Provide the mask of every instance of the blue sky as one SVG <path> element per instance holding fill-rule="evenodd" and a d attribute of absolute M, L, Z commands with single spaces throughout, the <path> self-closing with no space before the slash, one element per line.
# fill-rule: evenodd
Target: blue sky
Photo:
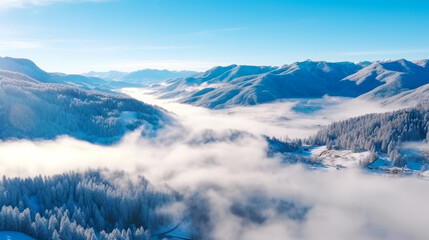
<path fill-rule="evenodd" d="M 0 56 L 29 58 L 47 71 L 78 73 L 94 70 L 100 71 L 113 70 L 130 71 L 145 68 L 204 70 L 216 65 L 239 64 L 266 65 L 280 65 L 308 59 L 334 61 L 355 61 L 405 58 L 410 60 L 429 58 L 429 1 L 421 0 L 395 1 L 373 0 L 246 0 L 65 0 L 0 0 Z"/>

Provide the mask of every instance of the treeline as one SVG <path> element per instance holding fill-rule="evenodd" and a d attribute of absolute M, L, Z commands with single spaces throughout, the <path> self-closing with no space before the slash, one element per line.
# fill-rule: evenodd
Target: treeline
<path fill-rule="evenodd" d="M 328 149 L 337 149 L 342 150 L 349 149 L 355 152 L 365 150 L 375 152 L 381 152 L 388 153 L 392 160 L 394 165 L 402 167 L 406 164 L 406 160 L 401 153 L 398 147 L 401 142 L 412 141 L 421 141 L 429 139 L 429 106 L 418 106 L 418 107 L 386 113 L 376 114 L 369 114 L 333 123 L 325 129 L 321 130 L 314 136 L 303 141 L 310 145 L 326 145 Z"/>
<path fill-rule="evenodd" d="M 0 231 L 17 231 L 22 232 L 37 239 L 87 240 L 98 239 L 150 239 L 156 230 L 161 227 L 173 224 L 168 216 L 157 211 L 162 206 L 182 200 L 182 196 L 176 192 L 166 187 L 162 189 L 156 189 L 143 178 L 136 176 L 132 179 L 127 178 L 124 172 L 89 171 L 84 173 L 67 173 L 51 177 L 19 178 L 8 178 L 4 177 L 0 183 L 0 203 L 2 207 L 0 213 Z"/>

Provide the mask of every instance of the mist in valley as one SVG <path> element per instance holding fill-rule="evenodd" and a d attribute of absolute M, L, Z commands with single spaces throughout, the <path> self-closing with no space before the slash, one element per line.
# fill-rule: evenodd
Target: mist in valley
<path fill-rule="evenodd" d="M 204 239 L 260 239 L 267 236 L 271 239 L 319 239 L 321 235 L 333 239 L 424 239 L 428 237 L 425 224 L 429 219 L 429 208 L 426 203 L 429 197 L 427 180 L 415 177 L 399 177 L 378 175 L 360 169 L 310 168 L 301 164 L 286 164 L 280 155 L 268 156 L 268 145 L 264 135 L 286 139 L 303 138 L 313 135 L 322 127 L 332 122 L 367 113 L 390 111 L 376 104 L 351 99 L 325 98 L 313 101 L 322 109 L 309 113 L 300 113 L 292 110 L 297 101 L 275 103 L 219 110 L 210 110 L 156 98 L 145 89 L 123 89 L 123 93 L 150 104 L 155 104 L 167 110 L 174 116 L 175 124 L 159 130 L 156 136 L 142 137 L 139 129 L 126 135 L 119 143 L 107 146 L 90 143 L 63 136 L 53 140 L 32 141 L 28 140 L 6 141 L 0 143 L 0 154 L 1 174 L 11 177 L 53 176 L 65 172 L 84 172 L 90 169 L 100 171 L 107 176 L 119 171 L 125 174 L 123 178 L 132 180 L 142 176 L 156 187 L 168 186 L 183 195 L 183 199 L 174 201 L 157 210 L 168 215 L 172 223 L 182 223 L 182 236 Z"/>

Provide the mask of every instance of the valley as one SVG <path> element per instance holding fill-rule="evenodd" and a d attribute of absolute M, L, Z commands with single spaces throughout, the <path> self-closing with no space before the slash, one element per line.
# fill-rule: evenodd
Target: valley
<path fill-rule="evenodd" d="M 8 176 L 2 183 L 2 187 L 11 193 L 0 198 L 4 206 L 0 213 L 0 228 L 23 233 L 33 237 L 47 239 L 54 235 L 64 239 L 67 233 L 75 239 L 87 239 L 95 235 L 102 239 L 136 238 L 153 239 L 222 239 L 226 233 L 229 239 L 247 239 L 271 233 L 273 229 L 279 229 L 272 239 L 292 238 L 300 232 L 305 232 L 304 239 L 311 239 L 320 232 L 335 232 L 340 221 L 347 219 L 343 214 L 363 220 L 356 224 L 353 231 L 364 231 L 366 221 L 398 217 L 389 209 L 398 207 L 404 200 L 418 207 L 427 197 L 425 191 L 428 176 L 427 161 L 428 108 L 420 101 L 406 105 L 395 100 L 420 94 L 424 100 L 424 85 L 408 90 L 400 88 L 399 93 L 381 100 L 360 96 L 330 96 L 326 93 L 304 98 L 295 96 L 251 104 L 239 102 L 214 107 L 183 102 L 183 93 L 166 97 L 170 86 L 184 79 L 169 80 L 144 87 L 110 88 L 108 92 L 91 90 L 68 83 L 42 83 L 24 73 L 2 70 L 0 77 L 0 104 L 2 124 L 0 155 L 1 173 Z M 400 225 L 394 221 L 378 224 L 378 230 L 390 236 L 392 224 L 403 234 L 412 232 L 408 225 Z M 400 213 L 402 217 L 422 230 L 421 222 L 414 220 L 414 209 Z M 26 228 L 18 223 L 18 218 L 25 218 L 32 227 Z M 62 195 L 41 194 L 52 187 Z M 195 86 L 200 92 L 211 85 L 201 84 Z M 342 238 L 350 237 L 348 231 L 335 236 Z M 402 198 L 394 198 L 399 191 L 404 192 Z M 31 111 L 32 126 L 26 122 Z M 424 236 L 424 232 L 417 231 L 415 236 Z M 356 206 L 366 212 L 354 212 Z M 382 208 L 380 201 L 390 201 Z M 16 201 L 18 194 L 25 200 Z M 274 70 L 264 68 L 256 72 Z M 231 224 L 238 230 L 228 229 Z M 211 103 L 210 97 L 202 97 Z M 17 221 L 16 225 L 5 223 Z M 65 192 L 61 188 L 71 189 Z M 99 199 L 111 199 L 104 202 Z"/>

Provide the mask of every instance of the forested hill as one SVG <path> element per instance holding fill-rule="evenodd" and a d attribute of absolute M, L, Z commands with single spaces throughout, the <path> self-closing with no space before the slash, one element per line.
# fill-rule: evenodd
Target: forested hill
<path fill-rule="evenodd" d="M 42 83 L 22 74 L 4 71 L 0 71 L 0 140 L 15 139 L 53 139 L 60 135 L 67 135 L 84 140 L 97 143 L 113 143 L 119 140 L 127 131 L 131 131 L 144 126 L 144 135 L 152 133 L 169 121 L 167 114 L 162 110 L 128 97 L 84 90 L 74 87 L 62 84 Z"/>
<path fill-rule="evenodd" d="M 305 140 L 312 145 L 327 145 L 328 150 L 334 148 L 343 150 L 348 149 L 355 151 L 365 150 L 382 152 L 387 153 L 392 157 L 395 162 L 400 156 L 397 147 L 398 143 L 409 141 L 418 141 L 429 140 L 429 106 L 418 106 L 418 107 L 386 113 L 370 114 L 338 122 L 333 123 L 326 128 L 320 131 L 315 136 Z"/>
<path fill-rule="evenodd" d="M 163 227 L 175 224 L 168 215 L 158 212 L 157 208 L 180 201 L 182 196 L 178 193 L 168 188 L 158 188 L 152 185 L 142 177 L 134 176 L 133 181 L 127 181 L 125 173 L 121 172 L 107 172 L 89 171 L 84 173 L 67 173 L 51 177 L 19 178 L 3 178 L 0 182 L 0 188 L 2 192 L 0 199 L 1 208 L 0 213 L 0 229 L 10 231 L 17 231 L 22 232 L 40 240 L 93 240 L 98 239 L 102 240 L 133 239 L 145 240 L 156 239 L 156 232 Z"/>

